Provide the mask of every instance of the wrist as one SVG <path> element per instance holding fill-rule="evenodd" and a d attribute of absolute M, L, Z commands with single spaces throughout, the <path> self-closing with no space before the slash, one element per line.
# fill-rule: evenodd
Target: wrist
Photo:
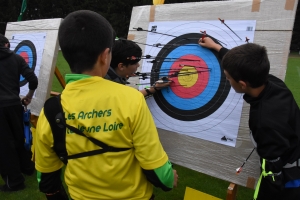
<path fill-rule="evenodd" d="M 154 94 L 154 92 L 151 92 L 150 89 L 146 88 L 143 89 L 146 91 L 147 95 L 145 96 L 150 96 Z"/>
<path fill-rule="evenodd" d="M 158 90 L 153 86 L 152 85 L 149 89 L 149 91 L 153 94 Z"/>
<path fill-rule="evenodd" d="M 59 191 L 57 191 L 57 192 L 49 194 L 50 193 L 46 194 L 45 193 L 47 200 L 68 200 L 68 197 L 63 194 Z"/>
<path fill-rule="evenodd" d="M 218 44 L 217 43 L 213 49 L 218 52 L 219 52 L 222 47 L 222 46 Z"/>
<path fill-rule="evenodd" d="M 50 196 L 55 195 L 60 192 L 59 191 L 58 189 L 58 191 L 51 193 L 45 193 L 46 196 Z"/>

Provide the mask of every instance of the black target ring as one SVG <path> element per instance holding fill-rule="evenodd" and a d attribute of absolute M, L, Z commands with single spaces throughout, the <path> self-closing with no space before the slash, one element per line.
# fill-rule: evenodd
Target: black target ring
<path fill-rule="evenodd" d="M 187 121 L 194 121 L 202 119 L 207 117 L 212 114 L 223 104 L 227 97 L 229 93 L 231 86 L 226 80 L 226 78 L 220 66 L 220 61 L 218 58 L 217 52 L 211 50 L 211 52 L 215 57 L 218 61 L 218 65 L 220 72 L 221 70 L 220 77 L 220 81 L 216 92 L 212 98 L 208 102 L 201 106 L 195 109 L 191 109 L 187 110 L 180 109 L 170 104 L 163 93 L 164 92 L 157 92 L 154 96 L 155 101 L 162 111 L 168 115 L 178 120 Z M 194 33 L 188 33 L 190 34 L 185 34 L 177 37 L 170 41 L 161 49 L 157 55 L 158 58 L 166 58 L 173 51 L 179 46 L 186 45 L 194 44 L 198 44 L 198 39 L 202 37 L 202 34 Z M 161 69 L 164 62 L 158 62 L 153 64 L 152 71 L 159 72 Z M 151 80 L 151 85 L 159 78 L 154 76 Z M 212 38 L 215 42 L 219 44 L 219 42 L 213 38 Z"/>
<path fill-rule="evenodd" d="M 18 54 L 24 58 L 30 68 L 34 71 L 36 66 L 37 58 L 37 54 L 36 49 L 34 45 L 31 41 L 28 40 L 24 40 L 18 44 L 14 50 L 15 53 Z M 20 76 L 20 87 L 21 87 L 27 84 L 27 80 L 22 76 Z"/>

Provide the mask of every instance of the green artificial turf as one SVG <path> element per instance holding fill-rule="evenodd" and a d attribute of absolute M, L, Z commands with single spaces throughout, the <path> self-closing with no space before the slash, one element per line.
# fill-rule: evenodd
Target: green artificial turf
<path fill-rule="evenodd" d="M 291 90 L 298 105 L 299 107 L 300 105 L 300 56 L 298 52 L 296 53 L 292 53 L 289 58 L 288 61 L 288 65 L 286 73 L 285 82 L 288 88 Z"/>
<path fill-rule="evenodd" d="M 56 66 L 57 66 L 60 72 L 63 77 L 64 78 L 65 78 L 65 74 L 66 74 L 70 73 L 70 69 L 68 64 L 64 58 L 60 50 L 58 54 L 57 61 Z M 52 91 L 53 91 L 61 93 L 63 89 L 63 88 L 60 84 L 56 76 L 54 76 L 52 86 Z"/>
<path fill-rule="evenodd" d="M 178 165 L 174 165 L 174 167 L 177 171 L 179 175 L 178 187 L 173 190 L 168 192 L 164 192 L 159 189 L 155 188 L 154 192 L 156 196 L 156 200 L 183 200 L 186 187 L 190 187 L 200 191 L 214 196 L 222 199 L 226 199 L 227 188 L 230 183 L 186 168 Z M 39 192 L 35 174 L 32 176 L 25 176 L 26 180 L 26 190 L 10 193 L 6 193 L 0 192 L 0 200 L 41 200 L 46 199 L 43 194 Z M 293 93 L 298 105 L 300 105 L 300 55 L 296 53 L 292 53 L 288 60 L 288 64 L 285 81 L 287 85 Z M 239 186 L 238 187 L 237 200 L 248 200 L 252 199 L 253 194 L 255 190 Z M 59 53 L 57 63 L 58 68 L 63 76 L 70 72 L 67 64 L 62 56 L 60 52 Z M 53 81 L 52 91 L 61 92 L 62 88 L 59 83 L 55 77 Z M 0 180 L 0 185 L 4 184 L 1 178 Z"/>
<path fill-rule="evenodd" d="M 25 182 L 26 188 L 23 190 L 15 192 L 0 192 L 0 199 L 3 200 L 46 200 L 46 198 L 44 194 L 39 191 L 36 177 L 36 173 L 35 173 L 31 176 L 26 176 L 25 174 Z M 4 183 L 4 182 L 1 178 L 0 180 L 0 185 L 3 185 Z"/>

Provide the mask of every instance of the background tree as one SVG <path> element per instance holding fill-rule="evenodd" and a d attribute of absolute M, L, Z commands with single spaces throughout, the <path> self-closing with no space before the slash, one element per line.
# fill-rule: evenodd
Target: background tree
<path fill-rule="evenodd" d="M 153 1 L 151 0 L 78 0 L 27 0 L 27 9 L 23 16 L 23 20 L 49 19 L 50 18 L 63 18 L 71 12 L 83 9 L 92 10 L 101 14 L 111 23 L 116 32 L 118 37 L 127 37 L 130 21 L 133 6 L 152 5 Z M 0 33 L 4 34 L 5 32 L 7 22 L 17 21 L 20 11 L 22 0 L 0 0 Z M 291 44 L 291 49 L 296 50 L 300 48 L 300 3 L 298 3 Z M 195 2 L 199 2 L 199 0 L 165 0 L 165 4 Z"/>
<path fill-rule="evenodd" d="M 21 7 L 22 1 L 20 0 L 0 0 L 0 33 L 3 34 L 5 33 L 6 26 L 7 22 L 16 21 L 19 15 Z"/>

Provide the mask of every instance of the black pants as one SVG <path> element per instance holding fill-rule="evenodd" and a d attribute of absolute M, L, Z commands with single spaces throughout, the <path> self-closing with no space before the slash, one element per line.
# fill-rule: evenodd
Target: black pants
<path fill-rule="evenodd" d="M 25 140 L 24 139 L 23 114 L 23 108 L 21 104 L 20 105 L 5 107 L 0 107 L 0 172 L 3 179 L 6 184 L 11 188 L 23 184 L 25 180 L 21 172 L 28 169 L 33 167 L 31 160 L 31 152 L 29 152 L 25 149 L 24 144 Z"/>
<path fill-rule="evenodd" d="M 262 178 L 257 200 L 300 200 L 300 187 L 296 188 L 283 188 L 283 186 L 277 186 L 273 184 L 266 178 Z"/>

